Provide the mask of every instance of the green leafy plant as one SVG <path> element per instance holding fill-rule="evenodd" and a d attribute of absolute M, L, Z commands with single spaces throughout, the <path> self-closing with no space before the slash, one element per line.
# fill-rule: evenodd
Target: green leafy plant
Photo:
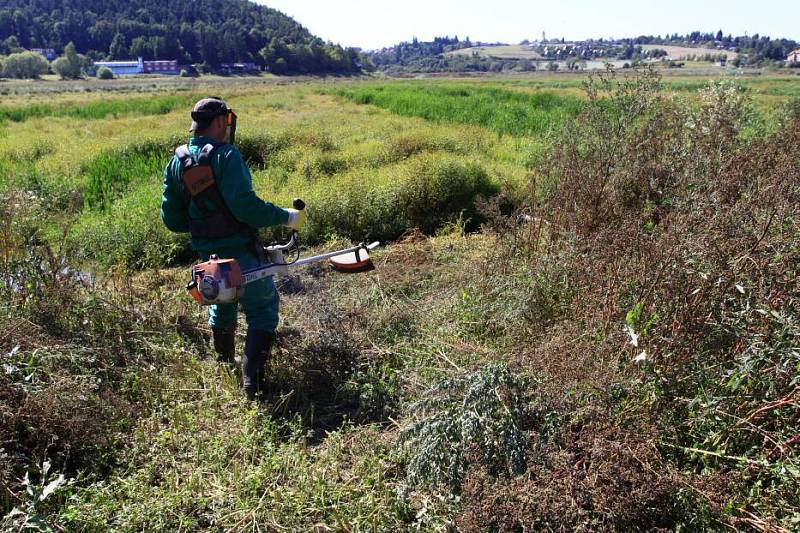
<path fill-rule="evenodd" d="M 62 474 L 49 476 L 51 465 L 49 461 L 44 461 L 41 467 L 40 479 L 38 483 L 31 480 L 30 472 L 26 472 L 22 485 L 24 492 L 18 495 L 21 504 L 13 509 L 0 522 L 0 526 L 7 530 L 13 530 L 23 532 L 49 532 L 53 530 L 47 522 L 47 511 L 45 507 L 45 500 L 65 489 L 70 483 Z"/>
<path fill-rule="evenodd" d="M 436 486 L 445 484 L 457 492 L 468 468 L 473 463 L 482 464 L 495 473 L 522 474 L 526 467 L 526 438 L 520 426 L 522 411 L 520 392 L 524 382 L 503 363 L 490 363 L 480 370 L 463 377 L 444 380 L 430 390 L 425 398 L 411 405 L 410 411 L 421 413 L 422 418 L 412 424 L 403 431 L 400 441 L 408 453 L 407 480 L 410 485 L 423 485 Z"/>

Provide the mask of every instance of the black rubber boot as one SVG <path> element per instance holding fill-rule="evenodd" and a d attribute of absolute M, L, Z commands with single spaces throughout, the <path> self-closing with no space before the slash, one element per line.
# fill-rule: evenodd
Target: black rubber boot
<path fill-rule="evenodd" d="M 246 338 L 244 355 L 242 363 L 243 386 L 247 400 L 255 400 L 264 390 L 264 374 L 265 366 L 275 339 L 274 333 L 261 330 L 252 329 L 248 329 Z"/>
<path fill-rule="evenodd" d="M 212 328 L 214 349 L 217 354 L 217 362 L 232 365 L 235 363 L 235 325 L 231 325 L 223 328 Z"/>

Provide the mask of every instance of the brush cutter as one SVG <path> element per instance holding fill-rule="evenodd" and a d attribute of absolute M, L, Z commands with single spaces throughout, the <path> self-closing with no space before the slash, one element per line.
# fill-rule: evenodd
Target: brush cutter
<path fill-rule="evenodd" d="M 222 259 L 215 255 L 211 255 L 208 261 L 192 266 L 191 279 L 186 286 L 187 291 L 200 305 L 211 305 L 233 303 L 239 300 L 244 293 L 247 284 L 277 274 L 287 275 L 290 267 L 297 267 L 328 260 L 334 269 L 344 272 L 362 272 L 374 268 L 368 252 L 380 245 L 378 241 L 368 244 L 362 243 L 349 248 L 300 259 L 300 249 L 296 231 L 293 231 L 290 240 L 282 245 L 278 243 L 263 247 L 265 261 L 257 267 L 242 271 L 236 259 Z M 301 211 L 305 206 L 302 200 L 294 199 L 293 207 Z"/>

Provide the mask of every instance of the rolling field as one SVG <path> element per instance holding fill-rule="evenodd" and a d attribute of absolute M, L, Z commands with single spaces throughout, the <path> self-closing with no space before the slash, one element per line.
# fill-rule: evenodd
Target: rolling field
<path fill-rule="evenodd" d="M 118 86 L 112 91 L 73 92 L 67 83 L 51 94 L 9 94 L 0 101 L 0 314 L 0 529 L 83 531 L 303 531 L 730 530 L 793 531 L 800 523 L 798 264 L 800 213 L 800 77 L 703 78 L 642 74 L 592 83 L 578 74 L 412 80 L 204 80 L 184 86 Z M 235 371 L 215 363 L 204 311 L 183 293 L 189 265 L 195 260 L 187 235 L 169 233 L 159 219 L 162 172 L 175 146 L 186 141 L 191 103 L 210 92 L 224 97 L 240 118 L 236 140 L 260 197 L 286 207 L 298 196 L 309 205 L 303 255 L 379 238 L 374 271 L 352 276 L 313 266 L 276 281 L 281 295 L 281 324 L 269 371 L 269 398 L 255 405 L 243 400 Z M 245 325 L 240 317 L 236 350 L 243 349 Z M 261 231 L 265 240 L 286 235 L 281 229 Z"/>
<path fill-rule="evenodd" d="M 518 45 L 508 45 L 504 46 L 483 46 L 459 49 L 449 52 L 445 55 L 463 55 L 470 56 L 476 54 L 482 57 L 486 57 L 504 59 L 527 59 L 534 60 L 541 59 L 541 56 L 535 51 L 526 46 Z"/>
<path fill-rule="evenodd" d="M 667 58 L 674 60 L 683 60 L 690 56 L 717 55 L 725 55 L 728 60 L 732 60 L 738 56 L 738 53 L 725 50 L 719 50 L 714 48 L 696 47 L 688 47 L 668 45 L 642 45 L 643 50 L 660 49 L 665 50 L 668 54 Z"/>

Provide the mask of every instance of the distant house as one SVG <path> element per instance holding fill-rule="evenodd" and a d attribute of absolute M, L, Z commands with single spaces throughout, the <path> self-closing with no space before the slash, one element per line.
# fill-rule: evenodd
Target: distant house
<path fill-rule="evenodd" d="M 800 63 L 800 48 L 794 50 L 789 53 L 787 59 L 787 63 Z"/>
<path fill-rule="evenodd" d="M 253 62 L 246 62 L 244 63 L 225 63 L 221 64 L 219 68 L 221 72 L 228 74 L 238 74 L 252 72 L 257 72 L 259 67 Z"/>
<path fill-rule="evenodd" d="M 143 61 L 144 73 L 178 75 L 179 72 L 177 60 L 157 60 L 153 61 Z"/>
<path fill-rule="evenodd" d="M 43 49 L 45 48 L 34 48 L 30 51 L 38 53 L 45 57 L 49 61 L 54 60 L 57 56 L 55 50 L 51 48 Z"/>
<path fill-rule="evenodd" d="M 179 70 L 178 65 L 176 60 L 167 60 L 145 61 L 140 57 L 136 60 L 122 61 L 100 61 L 93 64 L 98 68 L 103 67 L 107 67 L 116 75 L 131 75 L 151 73 L 158 74 L 179 75 Z"/>

